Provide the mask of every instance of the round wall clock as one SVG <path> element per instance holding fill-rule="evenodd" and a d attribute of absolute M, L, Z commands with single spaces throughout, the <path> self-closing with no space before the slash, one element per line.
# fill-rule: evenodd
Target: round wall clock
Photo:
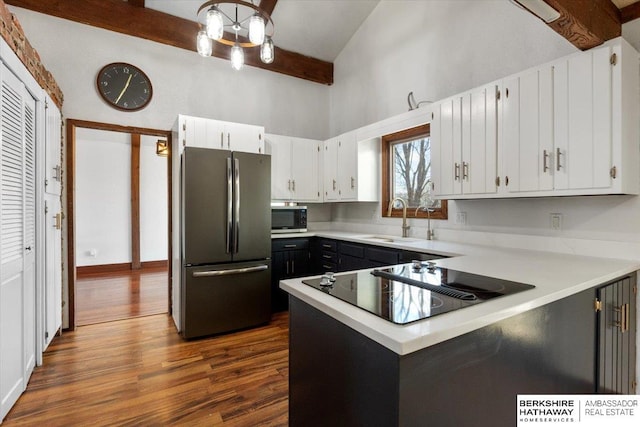
<path fill-rule="evenodd" d="M 117 109 L 124 111 L 135 111 L 144 108 L 151 100 L 153 91 L 150 80 L 146 74 L 137 67 L 126 63 L 111 63 L 103 67 L 99 72 L 97 78 L 97 87 L 98 91 L 102 97 L 108 104 Z"/>

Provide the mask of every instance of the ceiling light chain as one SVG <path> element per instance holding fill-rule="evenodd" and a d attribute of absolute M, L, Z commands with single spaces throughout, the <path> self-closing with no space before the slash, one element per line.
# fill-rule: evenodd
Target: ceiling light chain
<path fill-rule="evenodd" d="M 260 46 L 260 58 L 263 63 L 269 64 L 273 62 L 275 53 L 275 47 L 272 39 L 273 33 L 273 22 L 269 14 L 258 6 L 243 0 L 210 0 L 202 4 L 198 11 L 198 17 L 203 10 L 207 10 L 204 19 L 203 28 L 198 32 L 196 40 L 198 53 L 206 58 L 212 55 L 214 41 L 231 47 L 230 56 L 233 69 L 240 70 L 244 64 L 244 48 Z M 224 10 L 225 5 L 232 5 L 235 9 L 235 19 L 230 17 Z M 225 33 L 225 27 L 234 31 Z M 240 19 L 240 10 L 244 16 Z"/>

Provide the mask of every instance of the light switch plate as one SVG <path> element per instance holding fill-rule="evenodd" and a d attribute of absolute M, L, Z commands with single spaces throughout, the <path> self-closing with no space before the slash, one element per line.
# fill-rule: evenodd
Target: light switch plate
<path fill-rule="evenodd" d="M 465 225 L 466 223 L 466 212 L 457 212 L 456 214 L 455 223 L 461 225 Z"/>
<path fill-rule="evenodd" d="M 552 230 L 561 230 L 562 228 L 562 214 L 560 213 L 551 213 L 550 216 L 550 225 Z"/>

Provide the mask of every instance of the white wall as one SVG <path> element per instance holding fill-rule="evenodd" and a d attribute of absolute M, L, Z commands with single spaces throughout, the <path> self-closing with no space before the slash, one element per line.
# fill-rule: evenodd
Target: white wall
<path fill-rule="evenodd" d="M 329 90 L 326 86 L 247 66 L 240 73 L 232 70 L 229 62 L 215 58 L 203 58 L 194 52 L 77 23 L 10 6 L 10 10 L 15 13 L 29 40 L 41 56 L 43 62 L 55 77 L 64 94 L 63 114 L 67 118 L 79 119 L 165 130 L 170 130 L 178 114 L 184 114 L 265 126 L 267 132 L 271 133 L 318 139 L 327 139 L 329 126 L 328 111 Z M 96 76 L 101 67 L 112 62 L 129 62 L 139 67 L 150 77 L 153 87 L 153 99 L 145 109 L 137 112 L 120 112 L 110 107 L 100 98 L 95 87 Z"/>
<path fill-rule="evenodd" d="M 156 142 L 160 138 L 142 135 L 141 139 L 140 156 L 140 258 L 141 262 L 149 261 L 168 260 L 168 193 L 167 170 L 168 157 L 161 157 L 156 154 Z"/>
<path fill-rule="evenodd" d="M 75 218 L 76 230 L 76 265 L 81 266 L 111 264 L 131 262 L 131 210 L 130 167 L 131 150 L 129 134 L 88 129 L 76 129 L 76 214 Z"/>

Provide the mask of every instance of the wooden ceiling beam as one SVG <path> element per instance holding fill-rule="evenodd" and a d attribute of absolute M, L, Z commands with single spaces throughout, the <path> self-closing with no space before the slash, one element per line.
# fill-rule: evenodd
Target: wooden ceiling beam
<path fill-rule="evenodd" d="M 553 29 L 581 50 L 586 50 L 599 45 L 606 41 L 621 36 L 621 15 L 617 7 L 609 0 L 543 0 L 549 5 L 560 13 L 561 17 L 547 25 Z"/>
<path fill-rule="evenodd" d="M 134 6 L 131 1 L 113 0 L 82 0 L 70 1 L 48 0 L 4 0 L 6 4 L 23 8 L 69 20 L 141 38 L 196 52 L 196 35 L 200 28 L 198 23 L 151 9 Z M 333 64 L 319 59 L 306 56 L 276 47 L 275 60 L 270 64 L 265 64 L 260 61 L 258 48 L 245 48 L 245 64 L 267 70 L 327 85 L 333 84 Z M 213 56 L 229 60 L 230 48 L 219 43 L 214 43 Z M 275 8 L 275 1 L 269 0 L 272 4 Z"/>
<path fill-rule="evenodd" d="M 622 24 L 629 22 L 636 19 L 640 18 L 640 2 L 637 2 L 624 7 L 620 10 L 621 16 L 621 20 Z"/>
<path fill-rule="evenodd" d="M 272 14 L 278 0 L 261 0 L 259 4 L 259 7 L 270 15 Z"/>
<path fill-rule="evenodd" d="M 144 8 L 145 6 L 145 0 L 127 0 L 129 3 L 130 4 L 137 7 L 141 7 Z"/>

